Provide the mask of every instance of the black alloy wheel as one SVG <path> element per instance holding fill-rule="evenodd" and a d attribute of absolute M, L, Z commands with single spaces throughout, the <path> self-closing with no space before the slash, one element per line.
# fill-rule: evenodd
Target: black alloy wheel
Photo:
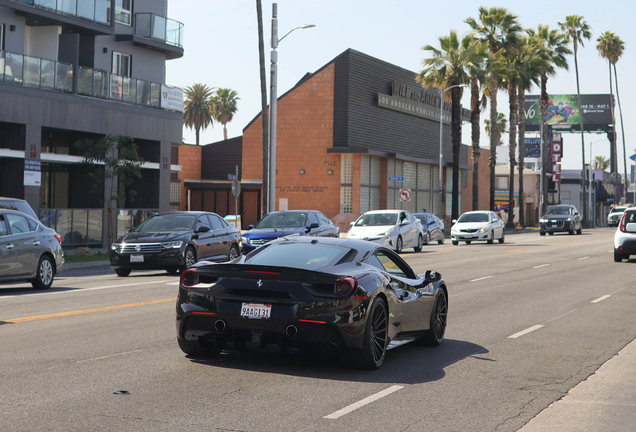
<path fill-rule="evenodd" d="M 190 245 L 186 249 L 184 256 L 185 267 L 186 269 L 192 267 L 197 261 L 196 254 L 194 250 Z"/>
<path fill-rule="evenodd" d="M 52 285 L 54 277 L 54 269 L 52 261 L 50 257 L 45 255 L 40 258 L 38 265 L 36 277 L 31 281 L 32 286 L 37 289 L 48 289 Z"/>
<path fill-rule="evenodd" d="M 396 247 L 395 249 L 396 253 L 400 253 L 402 252 L 403 244 L 402 237 L 400 236 L 398 236 L 396 243 Z"/>
<path fill-rule="evenodd" d="M 430 320 L 430 328 L 423 337 L 417 341 L 423 345 L 430 346 L 438 346 L 442 343 L 447 325 L 448 304 L 445 292 L 442 289 L 436 297 Z"/>
<path fill-rule="evenodd" d="M 384 360 L 388 343 L 388 309 L 383 299 L 377 296 L 369 309 L 362 347 L 361 349 L 351 349 L 344 353 L 342 359 L 345 365 L 352 368 L 371 370 L 378 369 L 382 364 Z"/>
<path fill-rule="evenodd" d="M 414 248 L 415 252 L 420 252 L 422 251 L 423 243 L 424 245 L 423 239 L 421 235 L 418 235 L 418 240 L 417 244 Z"/>
<path fill-rule="evenodd" d="M 231 261 L 237 258 L 239 255 L 238 247 L 236 245 L 232 245 L 230 248 L 228 255 L 228 261 Z"/>

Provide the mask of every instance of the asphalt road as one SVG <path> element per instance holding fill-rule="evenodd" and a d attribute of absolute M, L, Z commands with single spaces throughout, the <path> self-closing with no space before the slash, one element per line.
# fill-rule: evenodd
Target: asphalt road
<path fill-rule="evenodd" d="M 185 357 L 175 341 L 174 307 L 178 278 L 163 272 L 133 272 L 129 278 L 118 278 L 108 269 L 68 270 L 59 275 L 50 291 L 38 292 L 26 284 L 0 285 L 0 431 L 92 431 L 115 430 L 138 431 L 273 431 L 307 432 L 340 430 L 357 431 L 516 431 L 636 338 L 636 260 L 614 264 L 612 253 L 613 229 L 584 230 L 583 235 L 559 235 L 540 237 L 538 233 L 507 235 L 505 244 L 429 245 L 420 253 L 404 252 L 403 256 L 419 273 L 431 269 L 441 272 L 449 287 L 449 325 L 444 343 L 438 349 L 407 345 L 390 351 L 380 371 L 366 372 L 344 369 L 334 361 L 252 353 L 230 353 L 208 361 Z"/>

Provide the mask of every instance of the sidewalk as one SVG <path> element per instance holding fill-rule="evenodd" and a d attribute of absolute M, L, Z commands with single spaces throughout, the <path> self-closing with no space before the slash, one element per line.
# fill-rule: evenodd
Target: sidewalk
<path fill-rule="evenodd" d="M 630 343 L 615 356 L 600 367 L 593 375 L 570 390 L 566 396 L 550 405 L 522 428 L 517 432 L 544 432 L 548 431 L 571 432 L 597 432 L 601 431 L 622 432 L 633 432 L 636 428 L 636 340 Z"/>

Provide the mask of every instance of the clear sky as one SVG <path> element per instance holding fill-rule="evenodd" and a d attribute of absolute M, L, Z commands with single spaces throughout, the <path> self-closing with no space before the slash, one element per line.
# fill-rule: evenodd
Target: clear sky
<path fill-rule="evenodd" d="M 630 72 L 636 70 L 636 36 L 633 5 L 631 1 L 615 0 L 573 2 L 536 0 L 524 1 L 510 0 L 498 3 L 463 0 L 443 1 L 403 0 L 278 0 L 279 38 L 295 27 L 315 23 L 315 28 L 296 30 L 282 41 L 278 48 L 278 94 L 282 95 L 291 88 L 308 72 L 314 72 L 349 48 L 353 49 L 415 72 L 420 72 L 426 53 L 420 49 L 427 44 L 438 46 L 438 38 L 454 28 L 463 36 L 470 30 L 464 19 L 478 16 L 478 7 L 504 6 L 517 15 L 523 28 L 535 28 L 539 24 L 547 24 L 554 28 L 569 15 L 582 15 L 592 30 L 592 39 L 578 50 L 581 94 L 609 94 L 608 64 L 598 55 L 596 39 L 607 30 L 621 37 L 625 44 L 624 54 L 617 64 L 625 132 L 627 155 L 636 154 L 636 122 L 635 85 Z M 202 83 L 212 87 L 232 88 L 239 94 L 238 110 L 228 127 L 228 137 L 241 136 L 244 127 L 260 113 L 261 105 L 256 0 L 169 0 L 168 17 L 184 23 L 184 57 L 166 62 L 166 83 L 184 88 L 195 83 Z M 561 70 L 548 81 L 548 92 L 552 94 L 576 94 L 576 80 L 574 72 L 574 57 L 570 56 L 570 71 Z M 566 133 L 564 137 L 563 169 L 582 169 L 580 135 Z M 266 72 L 269 87 L 272 1 L 262 0 Z M 585 158 L 588 163 L 592 141 L 592 156 L 602 155 L 609 158 L 609 143 L 604 135 L 585 134 Z M 215 124 L 201 133 L 201 144 L 223 140 L 222 125 Z M 622 132 L 617 108 L 619 172 L 623 172 Z M 499 93 L 498 109 L 508 117 L 508 94 Z M 186 143 L 195 143 L 194 131 L 184 128 L 183 138 Z M 470 126 L 463 127 L 462 142 L 470 145 Z M 482 147 L 488 147 L 488 140 L 482 132 Z M 469 100 L 466 94 L 462 102 L 468 107 Z M 528 93 L 535 94 L 540 91 L 536 88 Z M 633 162 L 628 158 L 628 169 Z M 507 135 L 501 138 L 507 143 Z"/>

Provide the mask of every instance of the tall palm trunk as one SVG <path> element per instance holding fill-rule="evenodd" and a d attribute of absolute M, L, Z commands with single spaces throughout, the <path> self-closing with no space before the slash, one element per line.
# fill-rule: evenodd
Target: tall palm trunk
<path fill-rule="evenodd" d="M 495 177 L 496 155 L 496 149 L 498 144 L 499 138 L 498 125 L 497 120 L 498 116 L 497 105 L 497 98 L 498 84 L 497 82 L 493 82 L 490 87 L 490 97 L 491 101 L 490 106 L 490 154 L 489 158 L 490 178 L 490 210 L 495 211 Z"/>
<path fill-rule="evenodd" d="M 262 173 L 262 199 L 261 216 L 266 214 L 269 207 L 267 194 L 269 182 L 268 180 L 269 176 L 269 141 L 267 101 L 267 88 L 265 67 L 264 52 L 263 30 L 262 9 L 261 0 L 256 0 L 258 28 L 259 59 L 260 71 L 262 118 L 262 152 L 263 156 Z"/>
<path fill-rule="evenodd" d="M 506 224 L 506 228 L 514 228 L 514 170 L 516 163 L 516 143 L 517 113 L 517 89 L 516 85 L 508 85 L 510 115 L 509 124 L 509 153 L 510 167 L 509 188 L 508 211 L 508 219 Z"/>
<path fill-rule="evenodd" d="M 519 87 L 518 102 L 518 132 L 519 160 L 518 164 L 519 178 L 519 227 L 525 227 L 525 217 L 524 182 L 523 177 L 525 154 L 525 89 Z"/>
<path fill-rule="evenodd" d="M 451 90 L 452 98 L 451 133 L 453 160 L 453 174 L 452 197 L 452 220 L 459 219 L 459 165 L 461 141 L 461 111 L 460 96 L 461 90 L 458 86 Z M 457 85 L 456 81 L 453 85 Z"/>
<path fill-rule="evenodd" d="M 615 81 L 617 93 L 617 97 L 619 108 L 619 113 L 621 124 L 622 140 L 623 146 L 624 160 L 624 164 L 626 184 L 627 186 L 627 179 L 628 175 L 626 161 L 627 158 L 626 153 L 625 135 L 624 128 L 622 112 L 619 93 L 618 84 L 616 65 L 614 64 Z M 616 130 L 616 127 L 613 128 Z"/>
<path fill-rule="evenodd" d="M 195 133 L 196 145 L 199 146 L 200 144 L 200 128 L 196 127 L 198 128 L 195 128 Z"/>
<path fill-rule="evenodd" d="M 223 132 L 224 140 L 227 140 L 227 129 L 225 124 L 223 124 Z"/>
<path fill-rule="evenodd" d="M 544 185 L 540 193 L 543 198 L 541 202 L 540 214 L 543 215 L 547 208 L 547 195 L 548 183 L 545 175 L 548 164 L 548 156 L 547 145 L 548 141 L 547 114 L 548 103 L 547 84 L 548 77 L 547 73 L 543 73 L 541 79 L 540 113 L 541 137 L 541 147 L 542 158 L 541 162 L 542 170 L 542 178 L 540 184 Z"/>
<path fill-rule="evenodd" d="M 579 79 L 577 55 L 578 48 L 575 40 L 574 49 L 574 55 L 576 76 L 577 90 L 577 94 L 578 98 L 581 136 L 582 154 L 581 188 L 582 192 L 581 194 L 582 200 L 582 210 L 583 220 L 589 223 L 587 215 L 588 215 L 587 202 L 586 198 L 587 196 L 585 186 L 585 149 L 584 130 L 583 111 L 582 113 L 581 97 Z"/>
<path fill-rule="evenodd" d="M 480 149 L 479 145 L 480 135 L 480 127 L 479 123 L 480 115 L 479 90 L 478 79 L 474 78 L 471 81 L 471 123 L 472 127 L 471 131 L 473 162 L 473 184 L 472 193 L 473 197 L 472 202 L 472 210 L 479 210 L 479 167 Z"/>

